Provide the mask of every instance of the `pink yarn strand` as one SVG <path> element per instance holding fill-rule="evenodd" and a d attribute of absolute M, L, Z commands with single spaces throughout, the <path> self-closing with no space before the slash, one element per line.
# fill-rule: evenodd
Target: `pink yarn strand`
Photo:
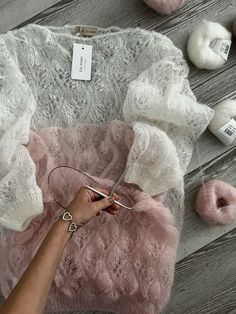
<path fill-rule="evenodd" d="M 211 224 L 226 225 L 232 223 L 236 218 L 236 189 L 228 183 L 218 180 L 210 180 L 202 186 L 197 196 L 196 200 L 195 209 L 197 212 L 206 223 Z"/>

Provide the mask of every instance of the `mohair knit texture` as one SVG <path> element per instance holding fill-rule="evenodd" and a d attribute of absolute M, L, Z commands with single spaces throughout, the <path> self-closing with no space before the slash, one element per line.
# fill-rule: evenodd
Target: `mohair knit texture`
<path fill-rule="evenodd" d="M 187 81 L 188 69 L 181 53 L 166 36 L 139 29 L 98 29 L 95 36 L 86 39 L 77 35 L 75 27 L 45 27 L 30 25 L 24 28 L 0 36 L 0 92 L 1 100 L 0 123 L 0 206 L 1 210 L 0 223 L 6 228 L 26 232 L 20 233 L 5 231 L 1 242 L 5 271 L 0 273 L 1 286 L 6 296 L 18 279 L 7 262 L 15 260 L 25 269 L 57 211 L 54 203 L 46 200 L 43 186 L 38 178 L 46 180 L 48 171 L 55 165 L 72 163 L 110 186 L 126 168 L 124 192 L 133 200 L 135 211 L 129 212 L 122 210 L 112 226 L 113 218 L 104 213 L 100 218 L 80 230 L 73 241 L 69 243 L 60 266 L 49 300 L 48 309 L 65 310 L 93 307 L 123 313 L 159 313 L 167 302 L 172 284 L 176 249 L 183 216 L 183 176 L 191 157 L 194 142 L 206 128 L 212 116 L 212 109 L 197 103 Z M 73 81 L 70 76 L 73 42 L 93 44 L 92 81 Z M 115 164 L 104 158 L 107 151 L 117 154 Z M 63 273 L 71 283 L 63 285 L 59 278 Z M 112 243 L 108 255 L 104 251 L 107 242 Z M 99 220 L 105 219 L 104 228 L 99 229 Z M 45 154 L 41 156 L 37 144 L 41 146 Z M 132 130 L 132 143 L 126 139 Z M 39 214 L 43 214 L 30 224 L 30 220 Z M 95 272 L 88 275 L 88 265 Z M 90 161 L 84 168 L 79 161 L 85 162 Z M 115 119 L 127 122 L 110 122 Z M 136 247 L 138 256 L 131 248 Z M 29 231 L 31 242 L 26 236 Z M 108 240 L 99 241 L 101 236 Z M 76 268 L 77 277 L 72 275 Z M 117 123 L 122 126 L 116 130 Z M 74 146 L 69 147 L 71 139 Z M 80 262 L 75 262 L 80 255 Z M 102 292 L 99 296 L 94 291 Z M 83 249 L 77 253 L 82 244 Z M 80 274 L 80 263 L 83 267 Z M 110 134 L 118 135 L 118 139 Z M 45 172 L 45 164 L 49 165 Z M 71 253 L 74 258 L 70 261 Z"/>
<path fill-rule="evenodd" d="M 53 311 L 84 309 L 99 309 L 122 313 L 159 313 L 168 300 L 173 279 L 174 266 L 179 233 L 169 209 L 162 204 L 163 194 L 153 198 L 133 185 L 125 184 L 119 191 L 124 191 L 134 205 L 134 211 L 122 210 L 114 217 L 104 212 L 102 215 L 81 228 L 73 237 L 67 245 L 57 272 L 48 298 L 47 309 Z M 48 189 L 47 180 L 50 169 L 61 164 L 65 164 L 80 169 L 90 169 L 90 173 L 102 183 L 107 185 L 120 175 L 120 171 L 125 167 L 127 158 L 133 139 L 133 131 L 123 122 L 115 122 L 108 125 L 85 125 L 75 129 L 56 128 L 43 129 L 37 134 L 33 133 L 30 138 L 28 148 L 37 168 L 37 181 L 43 192 L 44 212 L 40 217 L 35 219 L 23 233 L 9 232 L 2 238 L 1 256 L 1 285 L 4 295 L 8 295 L 29 263 L 36 249 L 50 226 L 61 211 L 58 205 L 53 201 Z M 57 200 L 67 206 L 81 184 L 81 176 L 68 169 L 58 171 L 52 179 L 50 189 Z"/>

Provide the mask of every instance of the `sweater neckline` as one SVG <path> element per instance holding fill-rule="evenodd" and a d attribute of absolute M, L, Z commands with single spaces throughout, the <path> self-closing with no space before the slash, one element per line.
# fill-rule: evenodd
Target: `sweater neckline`
<path fill-rule="evenodd" d="M 86 41 L 86 42 L 95 40 L 104 37 L 108 37 L 117 35 L 122 34 L 129 33 L 133 31 L 138 29 L 141 30 L 138 28 L 128 28 L 124 29 L 116 26 L 112 26 L 107 28 L 104 28 L 93 25 L 82 25 L 76 24 L 78 25 L 67 25 L 59 27 L 55 26 L 50 26 L 49 29 L 53 32 L 58 33 L 61 35 L 65 34 L 63 35 L 69 36 L 76 40 L 80 39 Z M 94 36 L 90 37 L 79 36 L 76 30 L 77 30 L 79 26 L 84 27 L 96 27 L 96 33 Z M 61 28 L 62 32 L 59 32 Z"/>

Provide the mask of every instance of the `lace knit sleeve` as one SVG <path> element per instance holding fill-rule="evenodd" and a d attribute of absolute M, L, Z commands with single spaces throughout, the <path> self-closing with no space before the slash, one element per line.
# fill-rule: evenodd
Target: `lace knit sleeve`
<path fill-rule="evenodd" d="M 27 83 L 24 77 L 17 66 L 17 59 L 14 59 L 14 45 L 12 45 L 13 52 L 10 54 L 5 45 L 3 34 L 0 38 L 0 99 L 1 108 L 0 121 L 0 214 L 0 223 L 5 227 L 20 231 L 26 227 L 33 217 L 37 216 L 43 209 L 41 191 L 36 182 L 35 171 L 35 165 L 29 154 L 27 149 L 23 145 L 28 142 L 29 128 L 30 121 L 35 109 L 35 102 Z"/>
<path fill-rule="evenodd" d="M 193 148 L 193 144 L 206 128 L 210 121 L 213 115 L 213 110 L 208 107 L 197 102 L 191 90 L 187 79 L 188 71 L 187 64 L 181 56 L 164 58 L 151 66 L 145 71 L 138 76 L 138 78 L 130 83 L 123 108 L 124 119 L 129 122 L 134 121 L 140 121 L 156 127 L 164 131 L 175 147 L 178 155 L 179 163 L 183 171 L 185 171 L 190 160 Z M 160 177 L 161 182 L 157 183 L 163 184 L 163 176 Z M 169 141 L 169 146 L 172 144 Z"/>

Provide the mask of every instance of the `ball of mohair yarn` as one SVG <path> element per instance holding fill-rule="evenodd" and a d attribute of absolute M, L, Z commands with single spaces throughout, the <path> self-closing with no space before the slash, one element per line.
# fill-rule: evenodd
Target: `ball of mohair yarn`
<path fill-rule="evenodd" d="M 220 128 L 224 125 L 228 123 L 233 117 L 236 117 L 236 100 L 235 100 L 228 99 L 221 102 L 214 107 L 214 115 L 208 127 L 211 131 L 214 131 Z"/>
<path fill-rule="evenodd" d="M 187 47 L 189 57 L 193 64 L 200 69 L 204 69 L 213 70 L 223 66 L 226 61 L 223 57 L 213 50 L 213 45 L 216 40 L 222 40 L 231 41 L 232 34 L 224 27 L 218 23 L 204 21 L 193 31 L 188 40 Z"/>
<path fill-rule="evenodd" d="M 218 180 L 211 180 L 204 184 L 200 189 L 197 196 L 195 205 L 195 209 L 204 221 L 209 224 L 226 225 L 232 223 L 236 218 L 236 189 L 228 183 Z"/>
<path fill-rule="evenodd" d="M 227 146 L 231 145 L 235 142 L 236 138 L 236 120 L 233 118 L 236 117 L 236 100 L 234 100 L 228 99 L 221 102 L 217 105 L 215 106 L 214 111 L 214 115 L 208 127 L 208 128 L 223 144 Z"/>
<path fill-rule="evenodd" d="M 184 4 L 185 0 L 144 0 L 145 3 L 153 9 L 159 13 L 164 14 L 169 14 L 174 11 L 181 7 Z"/>

